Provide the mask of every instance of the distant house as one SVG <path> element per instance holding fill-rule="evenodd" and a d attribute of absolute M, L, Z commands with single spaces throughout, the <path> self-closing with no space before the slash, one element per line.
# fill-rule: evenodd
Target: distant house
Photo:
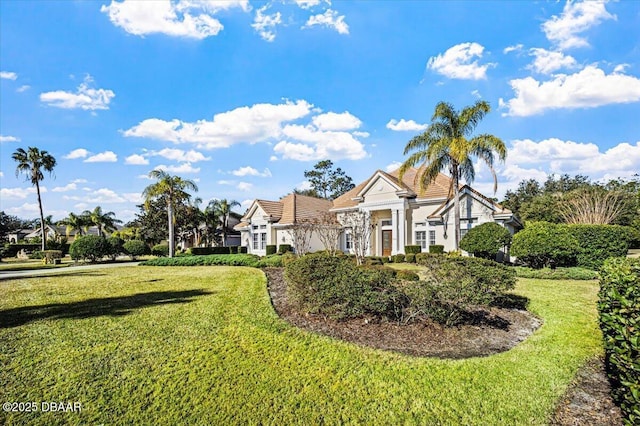
<path fill-rule="evenodd" d="M 255 200 L 235 229 L 242 231 L 242 244 L 248 247 L 249 252 L 262 255 L 267 244 L 293 244 L 291 236 L 287 230 L 298 221 L 315 219 L 328 212 L 336 213 L 339 222 L 345 223 L 344 216 L 353 211 L 369 212 L 373 230 L 368 255 L 387 256 L 405 252 L 405 245 L 421 245 L 423 253 L 433 245 L 442 245 L 447 252 L 455 249 L 454 230 L 453 197 L 449 193 L 451 179 L 442 173 L 422 192 L 415 181 L 417 169 L 409 169 L 400 181 L 398 170 L 391 173 L 378 170 L 369 178 L 333 201 L 291 194 L 278 201 Z M 496 222 L 513 233 L 522 226 L 511 211 L 467 185 L 460 187 L 461 237 L 473 227 L 486 222 Z M 340 242 L 341 249 L 345 252 L 352 252 L 352 240 L 350 228 L 345 227 Z M 318 238 L 313 238 L 311 246 L 312 251 L 324 249 Z"/>
<path fill-rule="evenodd" d="M 66 226 L 49 225 L 45 225 L 47 239 L 55 239 L 59 237 L 66 237 L 68 243 L 72 243 L 76 237 L 81 235 L 78 231 L 70 229 L 68 235 Z M 28 240 L 34 238 L 41 238 L 42 234 L 40 226 L 30 230 L 21 230 L 26 232 L 21 239 L 16 239 L 16 242 L 20 240 Z M 83 231 L 82 235 L 99 235 L 98 228 L 95 226 L 91 226 Z M 8 236 L 11 243 L 13 234 Z"/>

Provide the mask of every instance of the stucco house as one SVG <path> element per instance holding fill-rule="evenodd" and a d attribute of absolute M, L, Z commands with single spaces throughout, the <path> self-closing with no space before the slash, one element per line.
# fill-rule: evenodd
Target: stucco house
<path fill-rule="evenodd" d="M 390 173 L 378 170 L 369 178 L 335 200 L 331 201 L 291 194 L 278 201 L 255 200 L 236 229 L 241 231 L 242 245 L 246 245 L 250 253 L 262 255 L 267 244 L 293 244 L 291 236 L 287 231 L 296 221 L 311 220 L 327 212 L 336 213 L 339 222 L 345 223 L 344 217 L 355 210 L 370 213 L 370 220 L 373 227 L 368 254 L 378 256 L 388 256 L 405 252 L 404 245 L 420 245 L 425 253 L 431 245 L 442 245 L 447 252 L 455 249 L 454 228 L 453 197 L 449 196 L 450 178 L 442 173 L 424 191 L 420 191 L 415 179 L 417 169 L 409 169 L 400 181 L 398 170 Z M 513 233 L 522 226 L 512 212 L 469 186 L 464 184 L 460 189 L 461 237 L 473 227 L 486 222 L 496 222 Z M 352 251 L 352 239 L 349 228 L 344 228 L 339 247 L 346 252 Z M 325 249 L 317 237 L 312 240 L 311 251 Z"/>

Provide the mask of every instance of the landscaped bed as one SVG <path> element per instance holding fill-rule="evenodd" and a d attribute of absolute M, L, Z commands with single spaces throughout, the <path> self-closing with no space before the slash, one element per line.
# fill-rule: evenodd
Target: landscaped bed
<path fill-rule="evenodd" d="M 0 396 L 3 401 L 56 401 L 81 402 L 81 413 L 0 413 L 0 424 L 210 424 L 261 423 L 462 424 L 544 424 L 550 421 L 559 398 L 566 392 L 580 366 L 602 352 L 595 307 L 597 282 L 520 279 L 514 293 L 530 299 L 528 310 L 543 320 L 543 325 L 528 338 L 509 351 L 490 356 L 456 360 L 417 357 L 368 348 L 300 330 L 278 317 L 270 302 L 264 275 L 258 269 L 237 267 L 126 267 L 53 277 L 3 281 L 0 285 Z"/>

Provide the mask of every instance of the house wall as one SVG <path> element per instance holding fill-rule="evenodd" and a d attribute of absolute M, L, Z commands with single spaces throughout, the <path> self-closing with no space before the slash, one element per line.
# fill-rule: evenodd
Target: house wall
<path fill-rule="evenodd" d="M 276 236 L 276 231 L 272 227 L 265 217 L 267 216 L 263 209 L 258 206 L 250 218 L 249 231 L 243 231 L 241 237 L 242 245 L 247 245 L 248 249 L 248 253 L 250 253 L 262 256 L 266 255 L 266 245 L 275 244 Z M 256 250 L 253 245 L 253 234 L 259 234 L 266 233 L 266 241 L 265 246 L 261 249 L 261 237 L 258 235 L 258 247 Z"/>
<path fill-rule="evenodd" d="M 395 201 L 399 198 L 396 194 L 397 189 L 384 179 L 380 178 L 377 178 L 364 195 L 364 203 L 376 203 L 382 201 L 391 200 Z"/>

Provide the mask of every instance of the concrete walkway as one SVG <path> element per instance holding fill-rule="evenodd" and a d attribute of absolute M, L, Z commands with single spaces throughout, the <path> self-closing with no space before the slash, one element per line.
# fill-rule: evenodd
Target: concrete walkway
<path fill-rule="evenodd" d="M 96 270 L 113 268 L 118 267 L 133 266 L 137 266 L 140 262 L 124 262 L 120 263 L 91 264 L 58 268 L 15 271 L 0 271 L 0 280 L 23 278 L 27 278 L 56 275 L 61 275 Z"/>

